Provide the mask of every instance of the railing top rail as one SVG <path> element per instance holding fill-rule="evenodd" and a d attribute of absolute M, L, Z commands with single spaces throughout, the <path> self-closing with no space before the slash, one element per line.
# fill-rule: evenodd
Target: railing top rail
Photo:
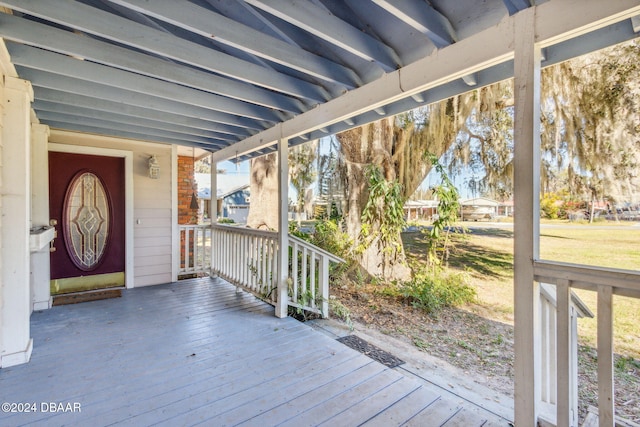
<path fill-rule="evenodd" d="M 211 227 L 218 230 L 240 234 L 257 236 L 273 238 L 277 237 L 278 233 L 274 231 L 264 230 L 260 230 L 242 227 L 219 224 L 213 224 Z M 301 246 L 308 248 L 319 254 L 326 257 L 331 261 L 344 264 L 345 260 L 304 240 L 290 234 L 288 236 L 289 240 L 294 242 Z"/>
<path fill-rule="evenodd" d="M 178 225 L 179 229 L 188 229 L 205 228 L 209 228 L 210 226 L 210 224 L 180 224 Z"/>
<path fill-rule="evenodd" d="M 301 246 L 303 246 L 316 252 L 321 254 L 326 257 L 331 261 L 344 264 L 345 260 L 333 254 L 314 245 L 298 237 L 289 234 L 289 240 L 295 242 Z"/>
<path fill-rule="evenodd" d="M 276 238 L 278 233 L 274 231 L 253 229 L 239 226 L 234 226 L 219 224 L 215 224 L 210 227 L 218 230 L 240 234 L 247 235 L 257 236 L 261 237 Z"/>
<path fill-rule="evenodd" d="M 608 286 L 612 287 L 615 294 L 627 296 L 635 298 L 640 298 L 640 272 L 636 271 L 599 267 L 597 267 L 543 260 L 534 261 L 534 274 L 537 281 L 548 283 L 555 283 L 559 280 L 569 280 L 574 287 L 590 290 L 597 290 L 598 285 Z"/>

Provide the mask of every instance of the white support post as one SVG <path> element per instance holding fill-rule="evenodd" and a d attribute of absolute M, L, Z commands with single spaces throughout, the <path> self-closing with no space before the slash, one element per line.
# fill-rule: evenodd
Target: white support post
<path fill-rule="evenodd" d="M 515 97 L 514 150 L 514 204 L 517 208 L 514 214 L 514 301 L 515 390 L 515 425 L 534 425 L 538 422 L 540 394 L 540 293 L 539 284 L 534 279 L 533 261 L 538 257 L 539 218 L 540 116 L 540 66 L 541 52 L 535 41 L 536 7 L 519 12 L 515 17 L 514 40 L 514 93 Z"/>
<path fill-rule="evenodd" d="M 210 163 L 211 170 L 210 185 L 210 192 L 211 196 L 209 213 L 210 212 L 211 225 L 213 226 L 217 223 L 218 217 L 217 188 L 217 162 L 213 161 L 213 156 L 211 156 L 212 161 Z M 211 233 L 211 248 L 210 277 L 218 277 L 214 272 L 215 264 L 215 251 L 216 247 L 215 245 L 213 231 Z"/>
<path fill-rule="evenodd" d="M 278 143 L 278 179 L 279 195 L 278 212 L 279 216 L 278 233 L 278 251 L 279 249 L 277 271 L 278 276 L 277 287 L 277 303 L 275 312 L 276 316 L 282 318 L 287 316 L 288 312 L 288 263 L 289 259 L 288 238 L 288 140 L 282 137 Z"/>
<path fill-rule="evenodd" d="M 598 368 L 598 395 L 599 427 L 609 426 L 613 427 L 615 418 L 614 397 L 613 354 L 613 302 L 612 287 L 603 285 L 598 286 L 597 311 L 597 346 Z"/>
<path fill-rule="evenodd" d="M 4 86 L 2 92 L 2 105 L 3 109 L 1 139 L 2 146 L 1 195 L 1 249 L 2 271 L 0 277 L 0 367 L 7 367 L 28 362 L 30 358 L 33 344 L 30 334 L 30 317 L 31 311 L 30 288 L 30 263 L 29 242 L 31 189 L 30 184 L 30 148 L 31 118 L 30 114 L 33 95 L 31 84 L 27 81 L 4 75 Z"/>
<path fill-rule="evenodd" d="M 171 214 L 171 224 L 172 230 L 171 234 L 172 238 L 172 281 L 177 282 L 181 264 L 181 249 L 180 230 L 178 222 L 178 156 L 177 145 L 171 145 L 171 168 L 170 172 L 171 176 L 171 203 L 172 207 Z"/>
<path fill-rule="evenodd" d="M 50 217 L 49 204 L 48 144 L 49 127 L 41 124 L 32 124 L 31 129 L 31 227 L 37 227 L 48 226 Z M 42 310 L 51 308 L 52 302 L 50 291 L 50 258 L 49 245 L 31 254 L 31 276 L 32 310 Z"/>

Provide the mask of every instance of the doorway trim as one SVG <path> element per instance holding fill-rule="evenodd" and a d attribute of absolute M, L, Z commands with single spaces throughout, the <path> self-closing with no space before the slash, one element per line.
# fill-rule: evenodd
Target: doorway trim
<path fill-rule="evenodd" d="M 110 157 L 118 157 L 124 159 L 125 168 L 125 284 L 126 288 L 134 288 L 134 238 L 133 234 L 134 224 L 134 204 L 133 191 L 134 187 L 133 178 L 133 151 L 86 146 L 55 143 L 49 143 L 47 151 L 92 155 Z"/>

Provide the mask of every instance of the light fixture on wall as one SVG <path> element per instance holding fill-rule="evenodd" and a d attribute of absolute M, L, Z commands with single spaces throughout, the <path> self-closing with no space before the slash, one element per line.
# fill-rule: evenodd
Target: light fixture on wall
<path fill-rule="evenodd" d="M 148 163 L 148 174 L 149 178 L 154 179 L 158 179 L 159 177 L 160 167 L 156 157 L 156 155 L 153 155 L 149 158 Z"/>
<path fill-rule="evenodd" d="M 193 177 L 192 186 L 193 190 L 191 198 L 190 207 L 193 210 L 198 210 L 199 208 L 196 191 L 195 190 L 196 186 L 195 179 L 195 148 L 192 148 L 193 171 Z"/>

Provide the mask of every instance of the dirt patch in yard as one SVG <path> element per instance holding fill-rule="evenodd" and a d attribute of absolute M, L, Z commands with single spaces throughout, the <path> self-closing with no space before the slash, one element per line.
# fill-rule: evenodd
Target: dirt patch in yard
<path fill-rule="evenodd" d="M 349 311 L 352 320 L 382 333 L 408 343 L 430 355 L 441 359 L 462 370 L 469 378 L 499 393 L 512 396 L 514 388 L 513 379 L 513 324 L 495 321 L 483 316 L 488 308 L 481 303 L 459 308 L 447 308 L 431 316 L 399 300 L 383 294 L 376 285 L 367 284 L 359 285 L 352 284 L 332 288 L 332 293 Z M 616 410 L 618 415 L 635 422 L 640 422 L 640 366 L 635 359 L 616 356 Z M 597 358 L 592 347 L 581 346 L 579 351 L 580 419 L 584 419 L 588 405 L 597 406 L 595 398 L 597 390 Z M 511 317 L 507 312 L 504 317 Z"/>

